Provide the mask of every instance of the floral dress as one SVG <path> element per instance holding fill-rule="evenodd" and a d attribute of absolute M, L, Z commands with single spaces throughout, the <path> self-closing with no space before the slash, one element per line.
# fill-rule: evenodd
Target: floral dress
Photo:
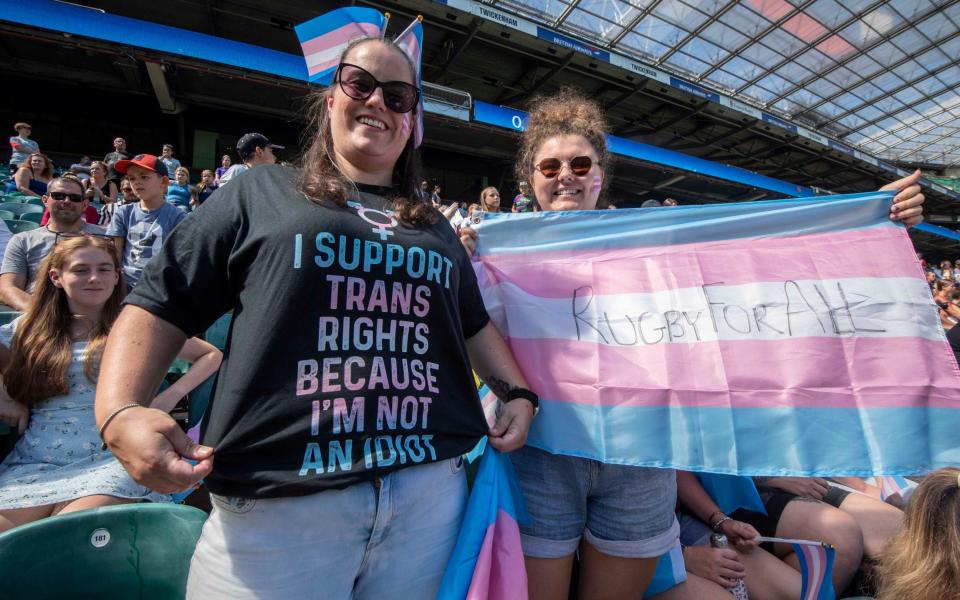
<path fill-rule="evenodd" d="M 11 452 L 0 465 L 0 509 L 35 507 L 69 501 L 92 495 L 108 495 L 123 498 L 170 502 L 170 496 L 156 493 L 134 482 L 110 451 L 100 450 L 100 441 L 94 419 L 94 384 L 87 379 L 84 370 L 85 342 L 73 343 L 73 358 L 68 374 L 69 394 L 47 399 L 32 408 L 28 427 Z M 16 322 L 0 327 L 0 341 L 9 347 Z"/>

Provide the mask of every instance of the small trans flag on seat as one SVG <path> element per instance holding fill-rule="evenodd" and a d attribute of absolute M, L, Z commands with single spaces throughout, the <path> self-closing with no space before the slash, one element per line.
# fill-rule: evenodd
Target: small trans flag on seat
<path fill-rule="evenodd" d="M 382 37 L 387 23 L 386 17 L 379 11 L 371 8 L 357 7 L 345 7 L 324 14 L 294 27 L 306 61 L 309 82 L 329 85 L 337 68 L 341 54 L 351 42 L 358 39 Z"/>

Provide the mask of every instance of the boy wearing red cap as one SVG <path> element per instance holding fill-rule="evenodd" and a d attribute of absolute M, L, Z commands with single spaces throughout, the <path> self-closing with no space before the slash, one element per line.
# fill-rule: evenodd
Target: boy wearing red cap
<path fill-rule="evenodd" d="M 164 199 L 170 178 L 165 165 L 156 155 L 140 154 L 129 160 L 121 160 L 115 163 L 114 169 L 117 173 L 126 175 L 140 201 L 118 207 L 108 228 L 107 235 L 113 236 L 123 258 L 123 274 L 128 287 L 132 289 L 139 280 L 144 268 L 151 258 L 158 253 L 164 241 L 176 225 L 186 218 L 186 214 Z"/>

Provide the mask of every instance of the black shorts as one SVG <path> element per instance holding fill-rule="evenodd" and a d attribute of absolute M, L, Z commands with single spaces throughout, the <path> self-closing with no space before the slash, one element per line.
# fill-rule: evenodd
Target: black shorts
<path fill-rule="evenodd" d="M 764 537 L 775 537 L 778 523 L 787 504 L 798 497 L 791 493 L 771 488 L 759 488 L 759 492 L 767 513 L 766 515 L 748 510 L 740 509 L 729 515 L 735 519 L 750 524 Z M 822 501 L 838 509 L 850 492 L 837 487 L 830 485 L 827 492 Z M 773 543 L 764 543 L 760 546 L 769 552 L 773 553 Z"/>

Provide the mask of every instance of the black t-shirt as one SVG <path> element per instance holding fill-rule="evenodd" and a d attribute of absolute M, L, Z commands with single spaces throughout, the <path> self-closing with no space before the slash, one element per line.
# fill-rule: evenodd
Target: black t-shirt
<path fill-rule="evenodd" d="M 206 480 L 212 493 L 252 498 L 301 495 L 351 485 L 403 467 L 454 457 L 470 449 L 487 431 L 464 342 L 489 322 L 467 255 L 444 218 L 429 226 L 406 227 L 384 212 L 385 199 L 366 188 L 345 207 L 311 202 L 295 188 L 296 171 L 281 166 L 261 166 L 239 176 L 175 228 L 126 302 L 142 307 L 192 335 L 202 332 L 227 310 L 235 310 L 225 356 L 202 430 L 202 443 L 215 447 L 214 471 Z"/>

